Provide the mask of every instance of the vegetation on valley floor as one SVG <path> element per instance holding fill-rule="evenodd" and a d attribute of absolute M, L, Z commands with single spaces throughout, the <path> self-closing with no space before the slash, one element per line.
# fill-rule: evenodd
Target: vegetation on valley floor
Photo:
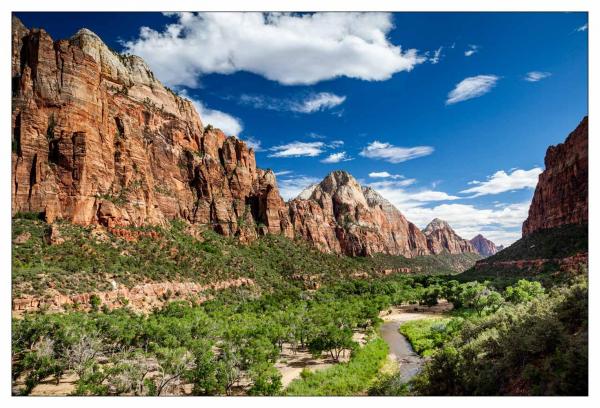
<path fill-rule="evenodd" d="M 266 235 L 247 245 L 240 245 L 236 238 L 222 236 L 210 231 L 204 231 L 198 239 L 189 234 L 187 224 L 174 220 L 169 227 L 128 228 L 132 231 L 156 231 L 159 239 L 141 235 L 137 241 L 131 242 L 108 233 L 104 237 L 93 234 L 92 227 L 83 227 L 64 222 L 56 224 L 65 242 L 59 245 L 50 245 L 45 239 L 49 225 L 29 213 L 25 213 L 13 220 L 13 239 L 25 233 L 30 235 L 26 242 L 13 245 L 13 296 L 42 295 L 50 288 L 61 293 L 70 294 L 110 290 L 112 280 L 127 288 L 145 281 L 190 281 L 205 283 L 241 277 L 251 278 L 262 288 L 269 290 L 280 290 L 300 284 L 290 278 L 310 277 L 327 284 L 357 273 L 375 276 L 388 269 L 407 267 L 424 274 L 449 274 L 464 270 L 480 258 L 476 254 L 442 255 L 409 259 L 400 256 L 377 255 L 371 258 L 354 258 L 319 252 L 302 240 L 294 241 L 278 235 Z"/>
<path fill-rule="evenodd" d="M 161 239 L 155 241 L 142 237 L 134 243 L 108 235 L 108 240 L 93 238 L 90 229 L 60 223 L 64 244 L 50 246 L 43 240 L 48 225 L 30 216 L 14 220 L 14 237 L 26 232 L 31 235 L 27 242 L 13 246 L 13 280 L 15 293 L 44 293 L 50 283 L 59 291 L 71 293 L 108 288 L 105 276 L 113 276 L 127 286 L 143 280 L 193 280 L 204 282 L 239 276 L 250 277 L 259 283 L 260 292 L 241 288 L 226 290 L 207 303 L 173 302 L 146 315 L 135 313 L 127 307 L 110 311 L 92 298 L 92 312 L 71 311 L 63 314 L 30 313 L 13 320 L 12 361 L 13 393 L 28 394 L 42 381 L 58 381 L 67 375 L 75 374 L 75 395 L 165 395 L 169 394 L 226 395 L 242 393 L 254 395 L 348 395 L 367 393 L 378 395 L 586 394 L 587 390 L 587 287 L 584 278 L 567 275 L 561 281 L 543 280 L 544 285 L 526 280 L 496 281 L 465 281 L 464 275 L 448 276 L 449 267 L 457 258 L 446 256 L 410 260 L 400 257 L 349 258 L 321 253 L 301 243 L 270 235 L 244 247 L 233 240 L 206 231 L 200 241 L 188 235 L 183 224 L 175 222 L 170 228 L 157 229 Z M 400 384 L 395 376 L 378 373 L 387 355 L 387 346 L 375 335 L 380 311 L 405 303 L 435 304 L 442 298 L 454 303 L 456 310 L 440 319 L 411 322 L 400 327 L 417 352 L 431 359 L 410 385 Z M 315 373 L 305 372 L 285 390 L 275 364 L 284 345 L 336 360 L 344 353 L 352 353 L 351 360 Z M 375 272 L 408 264 L 428 273 L 443 272 L 441 276 L 394 274 L 382 277 Z M 323 287 L 312 291 L 290 277 L 321 275 Z M 356 332 L 371 333 L 371 340 L 362 348 L 352 338 Z M 352 279 L 352 274 L 359 271 L 378 279 Z"/>

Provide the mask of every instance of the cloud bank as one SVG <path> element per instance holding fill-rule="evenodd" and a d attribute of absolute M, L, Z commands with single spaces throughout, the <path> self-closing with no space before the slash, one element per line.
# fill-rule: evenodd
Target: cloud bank
<path fill-rule="evenodd" d="M 510 191 L 528 188 L 535 188 L 537 184 L 539 175 L 542 171 L 540 167 L 535 167 L 529 170 L 516 169 L 509 173 L 502 170 L 496 172 L 485 181 L 472 181 L 469 183 L 475 186 L 460 192 L 464 194 L 473 194 L 471 198 L 487 195 L 492 195 Z"/>
<path fill-rule="evenodd" d="M 388 36 L 393 27 L 393 19 L 390 13 L 365 13 L 343 12 L 306 14 L 239 12 L 221 12 L 217 13 L 173 13 L 168 15 L 177 20 L 160 31 L 142 26 L 138 38 L 124 43 L 124 51 L 144 58 L 163 82 L 170 86 L 198 87 L 201 75 L 213 73 L 230 74 L 240 71 L 247 71 L 286 85 L 307 85 L 343 76 L 363 80 L 376 81 L 387 80 L 395 73 L 412 70 L 415 66 L 427 60 L 414 49 L 405 50 L 389 41 Z"/>

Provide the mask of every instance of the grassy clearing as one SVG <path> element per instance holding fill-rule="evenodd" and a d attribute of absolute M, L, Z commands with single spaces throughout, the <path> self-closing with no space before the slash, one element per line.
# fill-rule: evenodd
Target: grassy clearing
<path fill-rule="evenodd" d="M 301 379 L 294 380 L 287 388 L 285 394 L 292 396 L 344 396 L 361 394 L 368 390 L 370 385 L 373 381 L 386 361 L 389 348 L 381 338 L 375 338 L 362 347 L 355 350 L 349 362 L 336 365 L 326 369 L 314 372 L 303 371 Z"/>

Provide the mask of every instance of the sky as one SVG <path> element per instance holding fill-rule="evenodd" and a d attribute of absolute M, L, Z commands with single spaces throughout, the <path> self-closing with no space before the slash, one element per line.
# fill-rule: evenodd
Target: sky
<path fill-rule="evenodd" d="M 334 170 L 345 170 L 392 202 L 408 219 L 423 228 L 435 217 L 446 220 L 463 237 L 469 239 L 480 232 L 497 244 L 507 245 L 519 239 L 547 147 L 562 142 L 588 112 L 588 13 L 335 13 L 305 14 L 221 13 L 15 13 L 28 27 L 43 27 L 54 39 L 67 38 L 84 26 L 99 35 L 113 50 L 143 56 L 159 80 L 194 102 L 204 124 L 208 123 L 242 139 L 255 149 L 258 167 L 274 169 L 283 198 L 290 199 Z"/>

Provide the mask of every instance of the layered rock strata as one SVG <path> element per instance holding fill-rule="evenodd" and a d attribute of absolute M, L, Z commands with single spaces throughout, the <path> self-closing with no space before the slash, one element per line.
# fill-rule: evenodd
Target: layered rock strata
<path fill-rule="evenodd" d="M 49 223 L 59 218 L 83 225 L 98 223 L 110 227 L 129 225 L 163 224 L 175 218 L 206 226 L 226 235 L 236 235 L 246 240 L 267 232 L 293 235 L 285 204 L 278 192 L 274 173 L 257 169 L 254 153 L 244 142 L 203 124 L 192 103 L 162 85 L 140 57 L 119 54 L 112 51 L 91 31 L 82 29 L 68 40 L 55 41 L 42 29 L 28 29 L 17 19 L 13 17 L 12 69 L 12 212 L 40 212 Z"/>
<path fill-rule="evenodd" d="M 545 157 L 545 170 L 540 174 L 538 182 L 529 211 L 528 217 L 523 224 L 522 231 L 524 236 L 542 229 L 547 229 L 567 224 L 587 224 L 588 220 L 588 118 L 585 117 L 574 131 L 570 133 L 565 142 L 548 148 Z"/>

